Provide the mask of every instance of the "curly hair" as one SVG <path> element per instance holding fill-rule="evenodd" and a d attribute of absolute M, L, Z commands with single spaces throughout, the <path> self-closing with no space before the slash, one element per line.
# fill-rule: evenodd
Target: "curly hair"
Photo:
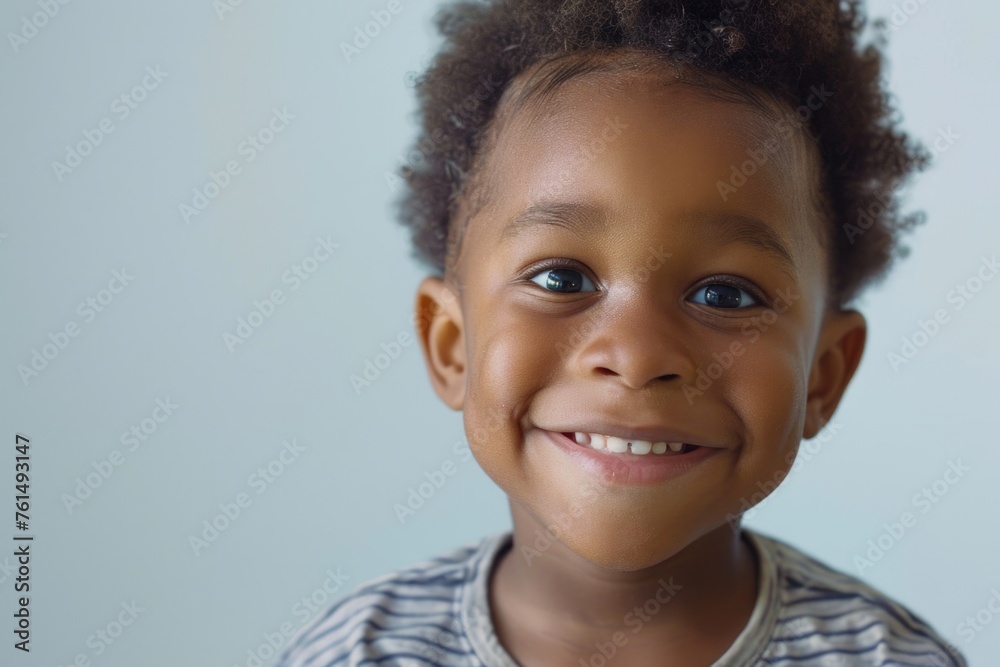
<path fill-rule="evenodd" d="M 922 211 L 904 216 L 899 210 L 898 188 L 915 172 L 924 168 L 931 158 L 926 149 L 899 128 L 899 118 L 882 83 L 884 31 L 877 32 L 874 43 L 860 44 L 867 20 L 856 0 L 569 0 L 457 0 L 439 10 L 434 23 L 445 41 L 428 68 L 414 83 L 423 124 L 409 163 L 399 169 L 407 186 L 397 202 L 400 222 L 411 230 L 415 258 L 441 275 L 449 272 L 467 221 L 484 201 L 478 182 L 482 165 L 496 135 L 508 101 L 550 91 L 574 77 L 596 72 L 636 71 L 635 60 L 619 54 L 641 54 L 675 66 L 696 84 L 734 93 L 764 109 L 758 98 L 777 100 L 791 109 L 810 110 L 799 124 L 816 147 L 822 169 L 817 192 L 812 194 L 827 227 L 824 243 L 830 258 L 830 304 L 843 307 L 865 288 L 883 279 L 895 258 L 908 254 L 899 237 L 924 219 Z M 543 85 L 533 83 L 529 93 L 507 91 L 516 76 L 544 65 Z M 819 85 L 833 93 L 815 111 L 812 101 Z M 456 219 L 463 200 L 473 212 Z"/>

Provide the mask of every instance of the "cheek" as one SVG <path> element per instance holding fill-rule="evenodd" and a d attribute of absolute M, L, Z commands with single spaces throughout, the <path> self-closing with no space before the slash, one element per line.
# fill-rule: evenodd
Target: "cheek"
<path fill-rule="evenodd" d="M 561 335 L 561 328 L 550 323 L 543 324 L 511 309 L 494 309 L 477 318 L 475 331 L 470 333 L 468 355 L 469 360 L 466 400 L 463 408 L 465 429 L 474 455 L 487 474 L 506 491 L 522 475 L 520 450 L 523 445 L 522 420 L 530 399 L 557 369 L 559 357 L 556 347 Z"/>
<path fill-rule="evenodd" d="M 724 385 L 723 398 L 743 423 L 745 442 L 740 464 L 751 470 L 754 478 L 771 479 L 777 474 L 783 475 L 790 468 L 800 441 L 805 417 L 806 397 L 806 379 L 804 363 L 798 352 L 798 346 L 787 341 L 779 340 L 781 334 L 777 333 L 769 339 L 766 335 L 748 349 L 734 366 L 728 382 Z"/>

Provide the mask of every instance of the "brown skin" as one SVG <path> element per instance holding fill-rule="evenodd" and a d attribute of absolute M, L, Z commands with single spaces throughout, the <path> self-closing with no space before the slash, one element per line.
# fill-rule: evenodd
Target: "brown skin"
<path fill-rule="evenodd" d="M 764 481 L 780 479 L 791 466 L 801 439 L 814 437 L 832 415 L 861 359 L 867 328 L 859 312 L 828 307 L 827 256 L 818 238 L 821 224 L 810 203 L 818 157 L 798 133 L 781 133 L 782 148 L 724 202 L 716 186 L 778 127 L 749 106 L 717 99 L 689 85 L 653 86 L 645 75 L 617 76 L 618 90 L 606 95 L 608 75 L 587 75 L 562 84 L 541 114 L 520 112 L 503 129 L 486 165 L 497 195 L 471 220 L 453 273 L 421 282 L 416 301 L 422 346 L 434 390 L 449 407 L 462 411 L 471 450 L 486 473 L 509 495 L 515 543 L 495 567 L 490 586 L 492 614 L 501 644 L 524 667 L 577 667 L 619 632 L 627 639 L 609 665 L 711 665 L 746 627 L 757 593 L 757 564 L 733 517 Z M 607 484 L 577 465 L 538 429 L 568 430 L 593 418 L 617 425 L 683 429 L 725 449 L 684 474 L 657 485 Z M 745 239 L 723 244 L 683 214 L 711 215 L 737 213 L 763 220 L 789 249 L 795 268 L 786 272 L 779 262 Z M 575 232 L 559 225 L 537 224 L 506 240 L 500 233 L 509 221 L 543 198 L 602 206 L 609 225 Z M 769 305 L 730 308 L 694 302 L 719 275 L 740 277 L 770 301 L 775 316 L 760 322 Z M 564 258 L 589 281 L 580 292 L 563 293 L 542 288 L 549 270 L 528 270 L 546 258 Z M 744 351 L 700 396 L 684 393 L 734 340 Z M 670 579 L 683 588 L 636 632 L 635 613 Z M 580 155 L 616 116 L 627 127 L 594 158 Z M 636 271 L 660 248 L 671 256 L 646 275 Z M 559 536 L 545 543 L 546 526 Z"/>

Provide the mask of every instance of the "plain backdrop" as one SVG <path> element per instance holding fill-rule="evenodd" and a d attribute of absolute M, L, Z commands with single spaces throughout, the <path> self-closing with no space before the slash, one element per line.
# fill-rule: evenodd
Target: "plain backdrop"
<path fill-rule="evenodd" d="M 249 665 L 267 635 L 313 618 L 302 598 L 323 600 L 329 573 L 343 577 L 342 589 L 509 528 L 507 499 L 462 451 L 462 419 L 433 395 L 417 344 L 402 345 L 395 359 L 377 359 L 384 345 L 413 333 L 411 308 L 422 269 L 411 259 L 407 233 L 395 221 L 387 175 L 400 167 L 417 133 L 412 79 L 427 66 L 438 42 L 430 21 L 437 2 L 402 0 L 402 11 L 349 63 L 339 47 L 387 3 L 244 0 L 224 11 L 206 1 L 49 3 L 59 10 L 36 31 L 26 26 L 44 3 L 10 0 L 1 7 L 0 144 L 0 489 L 0 542 L 0 664 L 66 666 L 82 654 L 96 666 Z M 955 0 L 877 0 L 869 8 L 893 21 L 888 78 L 907 130 L 927 142 L 950 135 L 934 166 L 907 190 L 906 206 L 927 211 L 928 222 L 909 238 L 913 254 L 858 304 L 871 325 L 866 357 L 823 442 L 814 440 L 797 471 L 748 517 L 747 525 L 791 542 L 835 567 L 857 575 L 857 562 L 880 537 L 889 550 L 861 576 L 908 605 L 980 665 L 1000 654 L 1000 619 L 984 609 L 1000 588 L 997 506 L 1000 280 L 989 281 L 960 309 L 948 295 L 1000 251 L 996 200 L 998 4 Z M 14 651 L 14 440 L 17 433 L 31 438 L 31 653 Z M 456 472 L 403 523 L 392 508 L 449 460 Z M 284 298 L 238 345 L 224 338 L 277 288 Z M 349 379 L 379 360 L 379 376 L 358 393 Z M 894 369 L 887 355 L 902 352 L 904 338 L 921 344 L 908 362 Z M 943 308 L 949 320 L 932 336 L 920 337 L 921 324 Z M 883 537 L 907 510 L 918 519 L 898 540 Z M 940 496 L 923 513 L 913 497 L 936 483 Z M 971 468 L 956 484 L 938 482 L 955 461 Z M 211 541 L 192 547 L 206 521 L 223 527 Z M 132 623 L 108 643 L 100 637 L 121 615 Z M 231 162 L 240 170 L 215 190 L 208 184 Z M 89 135 L 96 145 L 78 160 L 66 155 Z M 961 623 L 978 612 L 984 627 L 963 635 Z M 178 207 L 197 203 L 204 209 L 184 217 Z M 293 266 L 313 270 L 295 284 Z M 271 141 L 251 150 L 248 135 Z M 195 188 L 213 196 L 195 203 Z M 336 249 L 317 252 L 318 238 Z"/>

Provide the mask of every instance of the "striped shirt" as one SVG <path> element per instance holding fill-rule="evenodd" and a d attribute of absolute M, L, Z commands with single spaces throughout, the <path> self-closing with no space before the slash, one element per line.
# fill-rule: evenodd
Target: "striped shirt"
<path fill-rule="evenodd" d="M 293 638 L 275 667 L 355 667 L 375 665 L 411 667 L 519 667 L 497 639 L 489 612 L 488 579 L 495 562 L 513 543 L 510 531 L 471 543 L 443 555 L 363 583 L 335 603 Z M 743 534 L 758 556 L 758 595 L 747 625 L 713 667 L 830 667 L 835 665 L 901 667 L 967 667 L 963 656 L 909 609 L 854 577 L 834 569 L 778 539 L 744 528 Z"/>

